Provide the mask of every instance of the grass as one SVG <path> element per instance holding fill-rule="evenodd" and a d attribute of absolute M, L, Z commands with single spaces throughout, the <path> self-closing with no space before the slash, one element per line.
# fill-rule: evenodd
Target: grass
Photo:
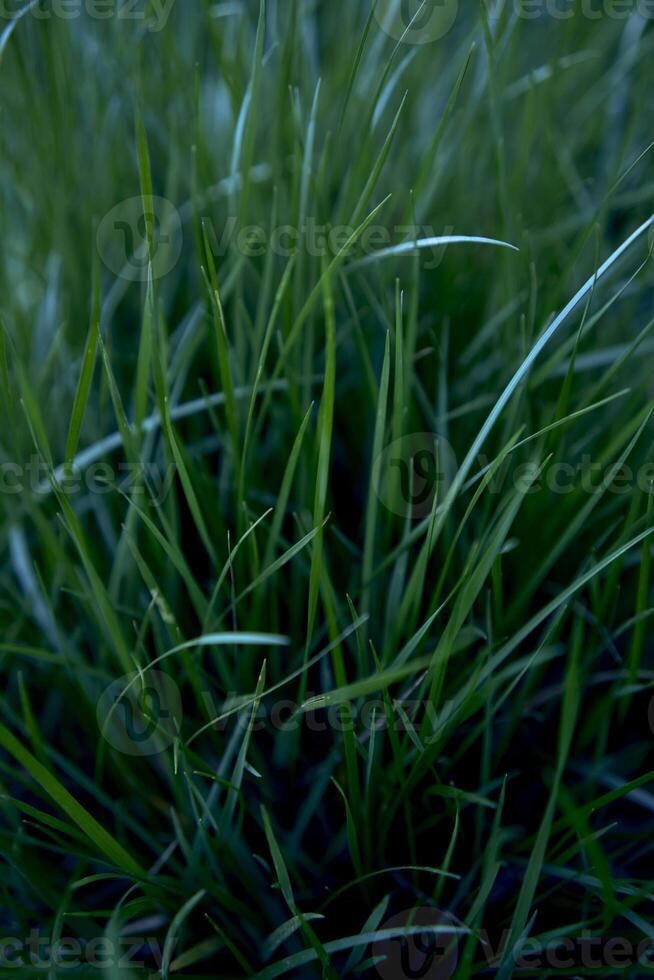
<path fill-rule="evenodd" d="M 643 13 L 526 17 L 518 5 L 461 7 L 448 35 L 421 45 L 393 38 L 379 26 L 386 5 L 288 1 L 176 4 L 141 4 L 151 20 L 95 16 L 93 3 L 69 20 L 47 1 L 7 6 L 0 32 L 0 204 L 3 238 L 0 362 L 1 433 L 0 698 L 0 976 L 240 977 L 645 975 L 651 969 L 652 761 L 653 308 L 652 25 Z"/>

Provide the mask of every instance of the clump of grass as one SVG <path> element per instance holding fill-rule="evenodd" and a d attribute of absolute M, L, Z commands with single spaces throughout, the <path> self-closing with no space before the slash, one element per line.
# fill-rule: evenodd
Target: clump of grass
<path fill-rule="evenodd" d="M 566 943 L 580 972 L 592 941 L 608 976 L 608 939 L 629 943 L 635 977 L 639 944 L 650 942 L 651 744 L 652 327 L 651 30 L 645 17 L 523 17 L 516 6 L 460 10 L 447 36 L 422 45 L 391 38 L 364 4 L 175 4 L 165 24 L 122 17 L 63 19 L 46 3 L 17 8 L 0 39 L 3 264 L 0 357 L 2 510 L 0 759 L 2 934 L 11 976 L 89 974 L 100 964 L 113 976 L 386 976 L 401 941 L 431 969 L 425 935 L 439 938 L 442 972 L 459 977 L 557 972 L 542 950 Z M 524 962 L 526 940 L 542 959 Z"/>

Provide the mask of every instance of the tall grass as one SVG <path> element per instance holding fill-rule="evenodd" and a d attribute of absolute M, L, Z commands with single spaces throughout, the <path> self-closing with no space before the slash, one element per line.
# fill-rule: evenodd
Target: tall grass
<path fill-rule="evenodd" d="M 403 39 L 392 36 L 388 2 L 146 3 L 97 16 L 96 4 L 79 4 L 74 18 L 46 0 L 5 10 L 0 45 L 0 202 L 2 229 L 0 365 L 1 661 L 0 973 L 18 977 L 75 975 L 220 977 L 409 976 L 407 956 L 422 976 L 561 975 L 564 949 L 570 974 L 643 976 L 652 939 L 651 640 L 653 275 L 652 30 L 646 10 L 578 7 L 568 19 L 550 5 L 460 6 L 447 33 L 429 41 L 421 9 Z"/>

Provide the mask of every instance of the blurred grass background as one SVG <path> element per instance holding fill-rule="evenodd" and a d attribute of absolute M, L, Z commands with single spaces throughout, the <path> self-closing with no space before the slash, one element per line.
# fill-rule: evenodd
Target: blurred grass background
<path fill-rule="evenodd" d="M 145 16 L 58 16 L 47 2 L 6 10 L 0 52 L 1 393 L 3 398 L 0 603 L 2 642 L 3 932 L 93 937 L 148 932 L 169 947 L 161 975 L 374 976 L 385 967 L 356 933 L 374 934 L 396 912 L 435 905 L 472 934 L 458 938 L 456 977 L 488 970 L 478 930 L 509 936 L 497 975 L 514 975 L 513 944 L 522 936 L 647 938 L 653 803 L 649 792 L 651 649 L 649 637 L 651 497 L 636 480 L 652 462 L 652 237 L 647 227 L 594 284 L 593 274 L 652 213 L 652 27 L 645 7 L 606 5 L 598 18 L 573 3 L 569 19 L 512 5 L 459 7 L 451 31 L 428 44 L 398 42 L 381 29 L 379 5 L 315 2 L 177 3 L 133 8 Z M 99 697 L 116 680 L 165 656 L 162 666 L 182 694 L 183 720 L 157 755 L 127 755 L 102 736 L 95 713 Z M 453 453 L 426 516 L 391 512 L 375 494 L 374 464 L 384 446 L 429 432 Z M 150 227 L 151 275 L 129 255 L 129 228 L 112 240 L 128 269 L 117 268 L 97 231 L 114 208 L 140 234 L 134 211 L 156 197 L 173 205 L 173 227 Z M 305 229 L 312 223 L 353 233 L 347 249 L 313 254 L 301 236 L 295 254 L 246 254 L 239 229 Z M 234 695 L 247 697 L 239 718 L 284 696 L 321 721 L 329 704 L 342 705 L 326 724 L 249 732 L 235 724 Z M 109 466 L 101 492 L 62 490 L 59 467 L 84 451 Z M 520 250 L 466 242 L 400 254 L 402 242 L 452 235 L 494 238 Z M 589 493 L 578 467 L 613 475 L 623 463 L 632 467 L 625 489 Z M 373 697 L 386 729 L 342 731 L 343 711 L 358 714 Z M 528 353 L 585 281 L 588 287 L 537 361 Z M 410 734 L 396 730 L 402 699 L 429 704 Z M 521 365 L 525 373 L 491 431 L 483 425 Z M 388 236 L 385 257 L 360 244 L 365 223 Z M 543 468 L 543 486 L 531 493 L 515 474 L 527 462 Z M 563 462 L 576 474 L 565 495 L 544 478 Z M 468 482 L 493 462 L 491 485 Z"/>

